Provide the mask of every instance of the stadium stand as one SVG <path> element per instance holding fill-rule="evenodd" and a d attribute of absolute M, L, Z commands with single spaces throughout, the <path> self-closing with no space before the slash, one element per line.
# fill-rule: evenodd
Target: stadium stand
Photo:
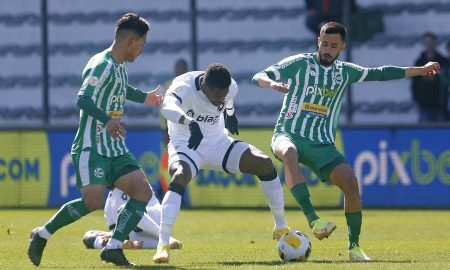
<path fill-rule="evenodd" d="M 142 57 L 129 66 L 130 82 L 143 89 L 150 89 L 170 78 L 173 64 L 180 57 L 190 59 L 190 24 L 189 1 L 129 1 L 125 2 L 115 1 L 112 5 L 108 0 L 94 1 L 81 0 L 76 2 L 49 0 L 49 48 L 51 125 L 76 125 L 79 111 L 74 106 L 75 96 L 81 83 L 81 70 L 91 55 L 109 46 L 115 21 L 123 12 L 135 11 L 148 18 L 152 24 L 147 47 Z M 289 55 L 316 50 L 315 37 L 306 29 L 303 1 L 293 0 L 279 1 L 259 0 L 237 1 L 216 1 L 198 0 L 199 69 L 204 69 L 210 62 L 221 62 L 230 67 L 232 74 L 240 83 L 241 90 L 237 104 L 243 124 L 254 125 L 257 116 L 259 125 L 273 125 L 282 99 L 279 94 L 266 91 L 264 95 L 256 94 L 262 91 L 249 83 L 253 73 Z M 42 100 L 40 14 L 39 1 L 18 0 L 4 3 L 0 13 L 0 30 L 5 38 L 0 40 L 0 56 L 2 64 L 8 67 L 0 76 L 0 91 L 3 97 L 0 102 L 0 125 L 40 126 Z M 433 31 L 444 41 L 450 40 L 450 28 L 447 23 L 450 7 L 445 0 L 394 0 L 389 2 L 378 0 L 366 0 L 357 2 L 362 10 L 382 10 L 385 30 L 364 44 L 355 44 L 353 48 L 353 62 L 366 66 L 390 64 L 397 65 L 412 65 L 421 48 L 419 37 L 426 31 Z M 414 123 L 418 117 L 411 99 L 408 79 L 392 82 L 359 84 L 352 88 L 355 106 L 354 123 Z M 127 121 L 133 124 L 157 125 L 156 111 L 129 104 Z"/>

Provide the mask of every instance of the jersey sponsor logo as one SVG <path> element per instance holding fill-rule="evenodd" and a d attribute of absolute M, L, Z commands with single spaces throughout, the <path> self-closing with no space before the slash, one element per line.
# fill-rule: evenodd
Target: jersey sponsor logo
<path fill-rule="evenodd" d="M 122 118 L 123 114 L 123 111 L 121 110 L 119 111 L 109 111 L 108 114 L 111 118 L 115 119 L 119 119 Z"/>
<path fill-rule="evenodd" d="M 315 85 L 313 86 L 308 86 L 306 90 L 306 95 L 317 95 L 326 97 L 330 98 L 334 98 L 336 96 L 337 92 L 337 90 L 333 90 L 325 87 L 326 86 L 321 86 Z"/>
<path fill-rule="evenodd" d="M 123 199 L 121 200 L 127 201 L 128 199 L 128 195 L 126 193 L 122 193 L 121 198 Z"/>
<path fill-rule="evenodd" d="M 338 73 L 336 73 L 333 78 L 334 85 L 335 84 L 341 84 L 343 81 L 342 75 Z"/>
<path fill-rule="evenodd" d="M 102 168 L 99 167 L 95 169 L 94 172 L 94 176 L 98 178 L 102 178 L 104 176 L 104 172 Z"/>
<path fill-rule="evenodd" d="M 298 107 L 296 103 L 297 103 L 297 98 L 298 97 L 294 96 L 291 101 L 289 106 L 288 111 L 285 116 L 286 119 L 290 119 L 294 117 L 294 115 L 297 111 L 297 107 Z"/>
<path fill-rule="evenodd" d="M 328 114 L 328 107 L 326 106 L 316 104 L 305 102 L 301 104 L 302 112 L 302 113 L 315 117 L 317 117 L 326 118 Z"/>
<path fill-rule="evenodd" d="M 94 86 L 94 87 L 98 85 L 99 80 L 98 77 L 94 76 L 92 76 L 88 78 L 88 81 L 89 85 Z"/>
<path fill-rule="evenodd" d="M 189 110 L 186 112 L 187 116 L 192 117 L 190 118 L 194 117 L 194 113 L 193 110 Z"/>
<path fill-rule="evenodd" d="M 194 120 L 198 122 L 211 123 L 211 125 L 213 125 L 217 123 L 220 115 L 213 116 L 209 115 L 201 115 L 195 116 L 195 112 L 194 114 L 193 110 L 189 110 L 185 113 L 190 117 L 194 119 Z"/>
<path fill-rule="evenodd" d="M 110 105 L 116 103 L 123 104 L 125 100 L 126 97 L 124 93 L 122 92 L 118 95 L 114 95 L 109 98 L 108 105 Z"/>
<path fill-rule="evenodd" d="M 289 61 L 279 64 L 277 68 L 276 68 L 277 70 L 286 68 L 288 66 L 296 62 L 297 61 L 301 60 L 301 58 L 296 58 L 294 59 L 293 59 Z"/>

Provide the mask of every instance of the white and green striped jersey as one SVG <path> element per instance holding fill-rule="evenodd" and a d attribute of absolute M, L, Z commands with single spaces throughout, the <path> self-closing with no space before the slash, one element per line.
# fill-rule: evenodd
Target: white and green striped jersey
<path fill-rule="evenodd" d="M 315 53 L 306 53 L 292 56 L 284 59 L 278 63 L 267 68 L 263 71 L 270 79 L 284 81 L 289 84 L 289 91 L 285 96 L 280 114 L 275 127 L 275 132 L 284 132 L 297 135 L 318 143 L 334 143 L 337 125 L 346 86 L 352 83 L 373 80 L 390 80 L 404 77 L 404 68 L 388 66 L 373 68 L 366 68 L 347 62 L 337 60 L 330 66 L 326 67 L 320 64 Z"/>
<path fill-rule="evenodd" d="M 83 71 L 82 76 L 83 83 L 77 95 L 82 96 L 90 97 L 93 101 L 97 108 L 103 111 L 111 118 L 122 118 L 123 114 L 128 85 L 128 79 L 126 63 L 118 64 L 112 57 L 111 51 L 109 49 L 97 54 L 90 59 Z M 99 120 L 87 114 L 84 110 L 80 110 L 80 118 L 78 131 L 72 145 L 72 153 L 76 153 L 89 148 L 101 155 L 109 157 L 119 156 L 129 152 L 124 138 L 113 139 L 106 129 L 106 125 Z"/>

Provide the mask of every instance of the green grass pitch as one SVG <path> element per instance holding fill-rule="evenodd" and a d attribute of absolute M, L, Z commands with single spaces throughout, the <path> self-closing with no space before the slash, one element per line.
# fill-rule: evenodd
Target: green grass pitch
<path fill-rule="evenodd" d="M 450 211 L 418 210 L 366 210 L 364 216 L 361 244 L 366 252 L 375 261 L 368 263 L 349 263 L 347 256 L 347 231 L 342 210 L 319 210 L 320 217 L 337 222 L 338 228 L 330 238 L 322 241 L 315 239 L 307 228 L 305 219 L 299 210 L 288 210 L 286 214 L 289 225 L 306 233 L 312 241 L 312 253 L 307 263 L 284 263 L 279 260 L 276 249 L 276 241 L 271 240 L 272 220 L 269 210 L 193 210 L 183 209 L 174 228 L 174 236 L 184 242 L 184 249 L 172 251 L 170 265 L 155 265 L 151 261 L 154 250 L 125 251 L 128 258 L 139 264 L 138 269 L 368 269 L 450 269 Z M 81 220 L 58 231 L 47 245 L 40 268 L 45 269 L 71 269 L 118 268 L 113 265 L 102 263 L 99 258 L 99 250 L 86 250 L 81 239 L 85 231 L 91 229 L 106 229 L 101 210 L 85 217 Z M 31 229 L 44 223 L 56 210 L 4 210 L 0 210 L 0 269 L 36 269 L 28 260 L 26 253 L 29 233 Z"/>

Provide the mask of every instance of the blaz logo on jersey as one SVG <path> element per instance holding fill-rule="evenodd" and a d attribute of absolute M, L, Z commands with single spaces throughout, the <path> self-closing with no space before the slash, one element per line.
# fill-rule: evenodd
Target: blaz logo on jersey
<path fill-rule="evenodd" d="M 215 116 L 205 115 L 207 116 L 199 115 L 195 117 L 193 110 L 188 110 L 186 113 L 188 116 L 194 119 L 198 122 L 211 123 L 211 125 L 213 125 L 217 123 L 220 115 Z"/>

